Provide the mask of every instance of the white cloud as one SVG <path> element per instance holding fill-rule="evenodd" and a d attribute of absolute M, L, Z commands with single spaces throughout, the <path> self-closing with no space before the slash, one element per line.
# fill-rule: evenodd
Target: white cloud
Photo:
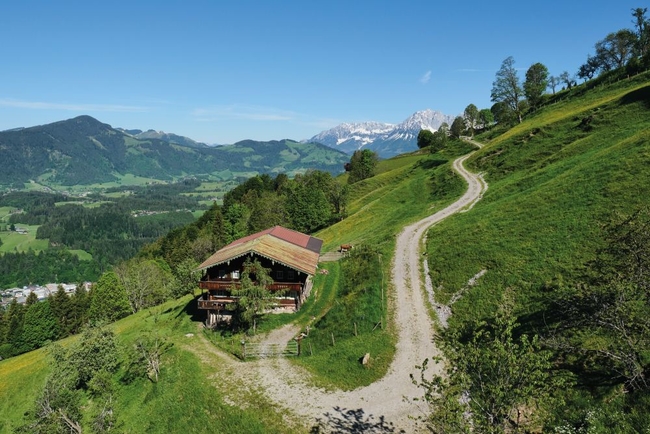
<path fill-rule="evenodd" d="M 42 102 L 36 101 L 28 101 L 12 99 L 0 99 L 0 106 L 18 108 L 38 110 L 59 110 L 85 112 L 145 112 L 151 110 L 147 107 L 106 104 L 87 104 L 65 103 Z"/>
<path fill-rule="evenodd" d="M 430 81 L 432 72 L 431 70 L 428 70 L 420 79 L 419 81 L 423 84 L 427 84 Z"/>

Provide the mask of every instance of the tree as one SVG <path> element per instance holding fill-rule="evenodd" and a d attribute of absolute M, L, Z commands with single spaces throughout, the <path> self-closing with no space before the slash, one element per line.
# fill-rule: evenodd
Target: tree
<path fill-rule="evenodd" d="M 465 121 L 462 116 L 457 116 L 452 123 L 450 130 L 450 132 L 453 137 L 460 138 L 463 134 L 465 130 Z"/>
<path fill-rule="evenodd" d="M 514 63 L 512 55 L 504 60 L 501 67 L 497 73 L 491 93 L 491 101 L 497 103 L 504 103 L 515 115 L 521 124 L 522 116 L 520 109 L 520 103 L 523 93 Z"/>
<path fill-rule="evenodd" d="M 440 126 L 437 131 L 434 132 L 432 138 L 432 142 L 430 146 L 430 152 L 435 153 L 445 148 L 448 140 L 449 132 L 449 127 L 447 123 L 443 122 Z"/>
<path fill-rule="evenodd" d="M 623 67 L 632 56 L 637 42 L 637 37 L 633 32 L 627 29 L 623 29 L 614 33 L 610 33 L 602 40 L 597 42 L 595 46 L 596 56 L 599 60 L 601 67 L 606 71 Z"/>
<path fill-rule="evenodd" d="M 556 89 L 556 88 L 561 82 L 559 78 L 559 77 L 554 76 L 550 76 L 548 82 L 548 84 L 551 88 L 554 95 L 555 95 Z"/>
<path fill-rule="evenodd" d="M 586 81 L 592 79 L 593 77 L 600 68 L 600 63 L 597 57 L 592 56 L 588 56 L 587 62 L 580 66 L 577 76 L 582 79 Z"/>
<path fill-rule="evenodd" d="M 492 111 L 489 109 L 481 109 L 479 113 L 479 120 L 481 127 L 481 128 L 486 129 L 490 128 L 494 122 L 494 117 Z"/>
<path fill-rule="evenodd" d="M 541 104 L 543 95 L 548 85 L 548 79 L 549 73 L 547 67 L 539 62 L 532 65 L 527 71 L 523 87 L 525 95 L 530 105 L 533 110 L 537 109 Z"/>
<path fill-rule="evenodd" d="M 135 351 L 133 363 L 153 382 L 158 382 L 158 378 L 160 374 L 161 356 L 172 346 L 166 339 L 154 333 L 148 334 L 138 338 L 134 346 Z"/>
<path fill-rule="evenodd" d="M 63 287 L 59 285 L 55 294 L 50 296 L 48 299 L 52 312 L 57 321 L 59 330 L 59 338 L 67 337 L 70 333 L 70 322 L 72 310 L 72 301 L 65 291 Z"/>
<path fill-rule="evenodd" d="M 648 348 L 650 348 L 650 210 L 646 208 L 631 215 L 618 217 L 603 227 L 606 246 L 597 253 L 597 258 L 587 266 L 588 273 L 583 282 L 570 289 L 568 294 L 561 298 L 558 304 L 568 324 L 566 328 L 570 331 L 564 338 L 561 346 L 584 356 L 588 364 L 598 371 L 600 377 L 608 377 L 613 382 L 622 382 L 626 392 L 645 391 L 650 389 Z"/>
<path fill-rule="evenodd" d="M 171 294 L 172 285 L 174 281 L 171 273 L 161 267 L 156 261 L 137 258 L 124 262 L 115 267 L 115 273 L 118 278 L 122 288 L 124 288 L 130 307 L 132 313 L 135 313 L 143 309 L 157 305 L 166 300 Z"/>
<path fill-rule="evenodd" d="M 330 221 L 332 217 L 332 207 L 325 192 L 329 192 L 329 183 L 333 179 L 323 179 L 318 175 L 309 172 L 304 175 L 296 177 L 287 192 L 287 199 L 286 206 L 288 215 L 293 229 L 303 232 L 312 232 L 326 226 Z"/>
<path fill-rule="evenodd" d="M 82 433 L 82 390 L 89 390 L 94 397 L 107 396 L 107 404 L 104 409 L 111 407 L 109 411 L 102 411 L 93 421 L 95 432 L 106 432 L 104 428 L 112 426 L 116 420 L 112 408 L 112 388 L 110 376 L 116 372 L 119 367 L 118 349 L 113 332 L 107 329 L 98 327 L 88 327 L 82 334 L 78 342 L 72 345 L 68 351 L 55 344 L 50 351 L 52 370 L 40 395 L 35 402 L 35 409 L 30 420 L 24 425 L 18 428 L 17 432 L 32 433 Z"/>
<path fill-rule="evenodd" d="M 648 51 L 648 47 L 650 46 L 650 21 L 646 18 L 647 8 L 636 8 L 632 10 L 632 15 L 634 18 L 633 23 L 635 26 L 637 41 L 635 47 L 637 56 L 642 57 L 646 55 Z"/>
<path fill-rule="evenodd" d="M 277 225 L 286 226 L 289 222 L 289 218 L 286 207 L 286 196 L 282 194 L 279 195 L 275 192 L 263 191 L 259 196 L 251 208 L 252 212 L 248 222 L 249 226 L 249 232 L 254 233 Z"/>
<path fill-rule="evenodd" d="M 421 129 L 418 134 L 417 141 L 417 145 L 419 149 L 424 149 L 422 148 L 428 147 L 432 145 L 434 139 L 433 134 L 433 132 L 427 129 Z"/>
<path fill-rule="evenodd" d="M 348 182 L 350 184 L 366 179 L 370 177 L 374 176 L 378 160 L 378 155 L 374 152 L 368 149 L 358 150 L 354 152 L 350 160 L 350 166 Z"/>
<path fill-rule="evenodd" d="M 275 296 L 267 287 L 274 281 L 270 276 L 270 270 L 263 267 L 257 259 L 253 261 L 247 259 L 243 267 L 243 272 L 241 276 L 239 288 L 235 287 L 232 290 L 233 296 L 238 297 L 237 304 L 238 311 L 237 314 L 239 321 L 252 329 L 254 335 L 256 332 L 257 324 L 264 314 L 274 303 Z"/>
<path fill-rule="evenodd" d="M 551 375 L 551 352 L 542 350 L 537 336 L 529 337 L 525 335 L 515 338 L 514 330 L 517 325 L 512 312 L 513 305 L 512 292 L 507 290 L 493 324 L 478 323 L 469 341 L 463 343 L 458 335 L 448 342 L 449 363 L 444 376 L 434 376 L 431 380 L 426 377 L 427 360 L 422 366 L 420 379 L 413 382 L 423 388 L 425 401 L 430 404 L 431 412 L 427 420 L 428 428 L 435 433 L 458 432 L 484 432 L 488 433 L 511 432 L 523 432 L 527 428 L 542 426 L 549 407 L 557 403 L 553 397 L 553 392 L 567 384 L 565 380 Z"/>
<path fill-rule="evenodd" d="M 67 355 L 67 361 L 75 370 L 77 377 L 77 386 L 83 388 L 87 388 L 91 381 L 99 372 L 104 371 L 110 373 L 115 373 L 119 367 L 120 361 L 118 348 L 114 332 L 107 327 L 95 326 L 89 326 L 84 329 L 77 344 L 71 348 Z"/>
<path fill-rule="evenodd" d="M 117 275 L 112 270 L 103 274 L 97 282 L 93 286 L 91 290 L 90 297 L 89 319 L 94 322 L 103 322 L 105 321 L 112 322 L 122 318 L 128 315 L 132 312 L 126 292 Z"/>
<path fill-rule="evenodd" d="M 473 138 L 474 132 L 479 122 L 479 111 L 477 107 L 473 104 L 469 104 L 464 111 L 464 117 L 467 127 L 469 128 L 470 134 Z"/>
<path fill-rule="evenodd" d="M 335 219 L 339 221 L 347 216 L 347 207 L 349 196 L 350 189 L 349 185 L 344 185 L 337 181 L 333 179 L 332 185 L 329 192 L 329 200 L 333 207 L 333 212 Z"/>
<path fill-rule="evenodd" d="M 56 318 L 52 312 L 49 301 L 34 303 L 27 308 L 24 318 L 23 333 L 22 341 L 24 345 L 24 351 L 30 351 L 42 347 L 46 342 L 56 340 L 59 336 L 59 327 Z"/>
<path fill-rule="evenodd" d="M 573 77 L 566 71 L 564 71 L 559 77 L 561 81 L 565 84 L 567 89 L 569 90 L 575 85 L 575 81 Z"/>
<path fill-rule="evenodd" d="M 174 267 L 173 273 L 175 280 L 175 284 L 173 285 L 172 294 L 175 297 L 180 297 L 187 294 L 193 294 L 198 287 L 198 283 L 201 277 L 201 273 L 195 271 L 199 264 L 191 258 L 186 258 L 186 259 Z"/>

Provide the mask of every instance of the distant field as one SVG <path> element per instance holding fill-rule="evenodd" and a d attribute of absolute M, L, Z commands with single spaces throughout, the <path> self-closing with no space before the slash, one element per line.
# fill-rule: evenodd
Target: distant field
<path fill-rule="evenodd" d="M 15 208 L 13 207 L 0 207 L 0 222 L 4 222 L 9 220 L 8 219 L 10 212 Z"/>
<path fill-rule="evenodd" d="M 71 253 L 76 255 L 80 260 L 88 261 L 92 260 L 92 255 L 89 253 L 83 250 L 70 250 Z"/>
<path fill-rule="evenodd" d="M 81 205 L 87 208 L 94 208 L 98 207 L 103 204 L 107 203 L 111 203 L 108 201 L 98 201 L 94 202 L 78 201 L 67 201 L 65 202 L 56 202 L 55 205 L 56 207 L 70 204 L 74 204 Z"/>
<path fill-rule="evenodd" d="M 30 249 L 30 248 L 35 251 L 40 251 L 48 249 L 48 239 L 35 239 L 36 232 L 39 226 L 33 226 L 21 224 L 18 224 L 17 227 L 27 229 L 28 233 L 26 234 L 21 234 L 14 232 L 0 232 L 0 238 L 2 241 L 2 246 L 0 246 L 0 253 L 17 251 L 20 252 L 24 252 Z"/>

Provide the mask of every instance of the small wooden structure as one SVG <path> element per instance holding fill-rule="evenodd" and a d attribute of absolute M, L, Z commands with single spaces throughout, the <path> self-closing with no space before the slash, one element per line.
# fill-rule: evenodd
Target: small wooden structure
<path fill-rule="evenodd" d="M 279 226 L 271 228 L 235 241 L 219 250 L 199 266 L 197 270 L 205 271 L 198 286 L 204 291 L 198 302 L 198 308 L 207 311 L 206 325 L 211 327 L 222 321 L 229 321 L 237 299 L 231 292 L 239 287 L 245 261 L 249 258 L 258 260 L 263 267 L 269 269 L 273 282 L 267 289 L 278 293 L 274 310 L 278 312 L 296 312 L 310 293 L 312 282 L 311 278 L 315 274 L 323 241 L 317 238 Z"/>

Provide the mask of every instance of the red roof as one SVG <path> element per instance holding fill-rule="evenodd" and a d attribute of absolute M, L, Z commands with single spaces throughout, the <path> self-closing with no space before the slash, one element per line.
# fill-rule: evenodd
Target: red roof
<path fill-rule="evenodd" d="M 279 226 L 275 226 L 265 230 L 236 240 L 223 248 L 226 248 L 251 241 L 257 239 L 266 235 L 270 235 L 293 244 L 310 250 L 319 253 L 322 245 L 322 240 L 303 233 Z"/>

